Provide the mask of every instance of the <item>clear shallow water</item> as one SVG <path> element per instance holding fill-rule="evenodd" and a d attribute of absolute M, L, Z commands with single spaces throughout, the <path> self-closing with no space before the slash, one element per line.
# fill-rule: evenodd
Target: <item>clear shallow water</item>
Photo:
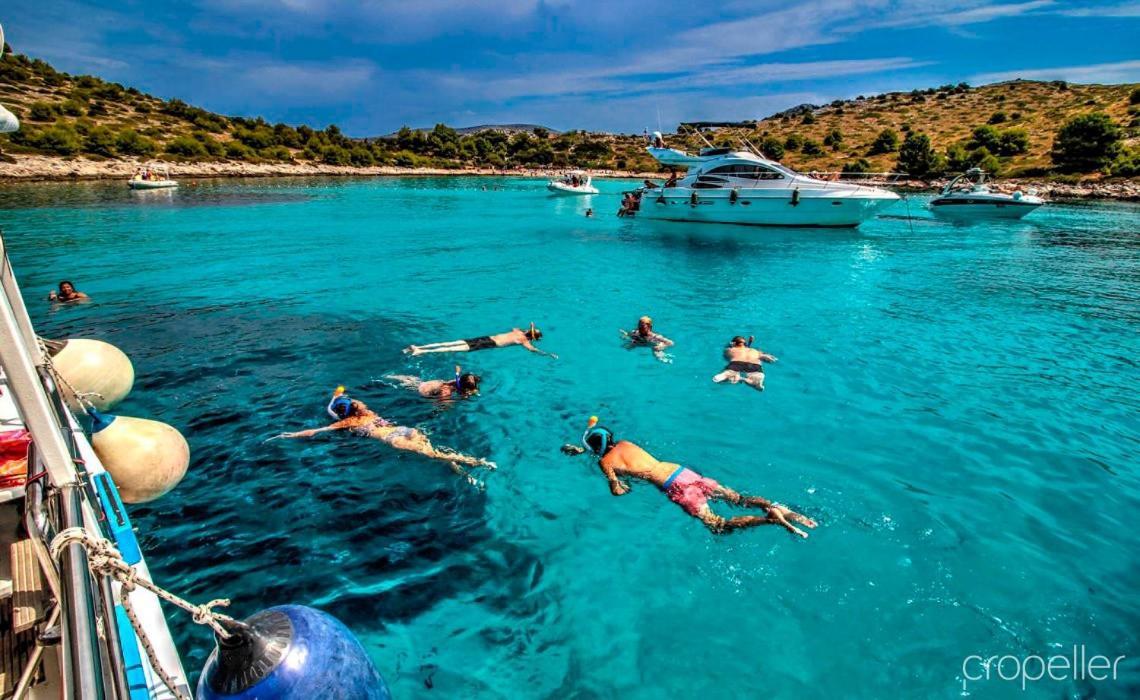
<path fill-rule="evenodd" d="M 42 185 L 0 188 L 0 222 L 38 327 L 44 335 L 102 337 L 129 352 L 139 378 L 119 412 L 170 421 L 190 439 L 193 461 L 187 479 L 162 501 L 131 509 L 157 580 L 194 600 L 230 596 L 239 616 L 281 602 L 311 603 L 336 614 L 358 633 L 398 697 L 892 697 L 960 697 L 962 660 L 969 654 L 1051 655 L 1083 643 L 1093 653 L 1127 656 L 1114 683 L 978 683 L 973 697 L 1132 697 L 1140 692 L 1137 526 L 1140 401 L 1136 389 L 1140 320 L 1140 207 L 1111 204 L 1050 207 L 1021 222 L 961 228 L 931 219 L 914 198 L 914 223 L 888 216 L 854 231 L 759 230 L 630 221 L 614 218 L 622 183 L 605 182 L 590 220 L 581 201 L 548 198 L 537 180 L 441 179 L 216 181 L 168 193 L 129 193 L 120 185 Z M 577 439 L 590 413 L 661 458 L 685 463 L 731 486 L 792 503 L 821 521 L 807 542 L 768 528 L 715 538 L 647 484 L 614 499 L 590 462 L 562 457 L 558 445 Z M 341 382 L 382 414 L 428 430 L 435 442 L 499 461 L 484 493 L 475 492 L 441 465 L 351 437 L 263 443 L 279 431 L 323 424 L 328 391 Z M 511 350 L 406 358 L 402 346 L 500 331 L 536 320 L 558 362 Z M 374 380 L 391 371 L 447 377 L 455 359 L 486 377 L 482 397 L 445 409 Z M 763 393 L 711 384 L 725 339 L 754 332 L 759 346 L 778 356 Z M 672 365 L 620 346 L 616 331 L 647 312 L 677 344 Z M 201 667 L 209 637 L 179 615 L 173 622 L 189 671 Z M 63 276 L 94 297 L 90 305 L 54 310 L 38 300 Z"/>

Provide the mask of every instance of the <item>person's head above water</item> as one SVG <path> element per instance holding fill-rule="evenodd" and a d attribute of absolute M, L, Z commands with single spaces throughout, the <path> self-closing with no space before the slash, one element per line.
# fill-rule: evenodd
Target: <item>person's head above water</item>
<path fill-rule="evenodd" d="M 742 336 L 737 335 L 733 337 L 730 344 L 734 347 L 744 347 L 747 343 L 746 339 Z"/>
<path fill-rule="evenodd" d="M 463 395 L 470 395 L 478 392 L 481 379 L 479 376 L 472 373 L 461 373 L 460 365 L 456 365 L 455 372 L 455 377 L 452 384 L 454 389 Z"/>
<path fill-rule="evenodd" d="M 73 283 L 68 280 L 59 281 L 58 287 L 60 296 L 70 296 L 76 293 L 76 290 Z"/>
<path fill-rule="evenodd" d="M 595 416 L 591 416 L 588 422 L 587 429 L 583 435 L 582 440 L 584 447 L 600 457 L 605 455 L 614 447 L 616 440 L 612 432 L 603 426 L 598 425 L 598 418 Z"/>
<path fill-rule="evenodd" d="M 351 416 L 359 414 L 368 409 L 363 402 L 351 399 L 345 394 L 345 388 L 342 386 L 338 386 L 334 393 L 326 409 L 330 416 L 335 420 L 343 420 Z"/>
<path fill-rule="evenodd" d="M 542 338 L 542 334 L 540 330 L 536 328 L 535 324 L 532 322 L 529 327 L 524 333 L 528 340 L 534 341 Z"/>
<path fill-rule="evenodd" d="M 639 318 L 638 323 L 638 330 L 641 334 L 645 335 L 653 329 L 653 322 L 652 318 L 646 315 Z"/>

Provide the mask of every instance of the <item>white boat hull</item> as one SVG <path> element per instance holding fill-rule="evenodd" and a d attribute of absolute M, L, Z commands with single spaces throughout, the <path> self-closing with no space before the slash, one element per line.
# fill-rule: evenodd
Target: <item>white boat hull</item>
<path fill-rule="evenodd" d="M 598 189 L 592 186 L 580 186 L 576 187 L 557 182 L 551 182 L 547 184 L 547 189 L 554 194 L 567 196 L 584 195 L 593 195 L 599 193 Z"/>
<path fill-rule="evenodd" d="M 1008 201 L 959 201 L 940 203 L 936 200 L 930 203 L 930 210 L 938 215 L 960 219 L 1020 219 L 1044 204 L 1042 202 Z"/>
<path fill-rule="evenodd" d="M 637 218 L 690 222 L 785 227 L 856 227 L 899 200 L 898 196 L 886 191 L 875 193 L 855 190 L 837 191 L 827 196 L 817 196 L 813 193 L 800 192 L 797 203 L 793 204 L 791 189 L 766 189 L 753 192 L 741 191 L 733 203 L 730 190 L 709 190 L 697 195 L 695 202 L 687 189 L 648 190 L 643 196 L 637 214 Z"/>
<path fill-rule="evenodd" d="M 174 188 L 178 188 L 178 182 L 171 180 L 130 180 L 128 182 L 130 189 L 142 190 L 165 189 Z"/>

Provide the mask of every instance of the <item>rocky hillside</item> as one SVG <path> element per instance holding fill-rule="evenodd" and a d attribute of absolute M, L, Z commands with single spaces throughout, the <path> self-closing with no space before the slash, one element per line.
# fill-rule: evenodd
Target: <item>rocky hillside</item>
<path fill-rule="evenodd" d="M 1140 134 L 1140 85 L 1084 85 L 1059 82 L 1013 81 L 976 87 L 960 84 L 930 89 L 865 96 L 823 105 L 802 105 L 759 121 L 705 130 L 707 139 L 726 145 L 748 141 L 796 169 L 806 171 L 872 170 L 889 172 L 899 169 L 899 150 L 909 135 L 926 135 L 942 169 L 959 170 L 964 166 L 980 165 L 1008 176 L 1038 177 L 1060 171 L 1089 172 L 1089 167 L 1069 167 L 1054 160 L 1054 146 L 1058 132 L 1071 120 L 1088 115 L 1105 115 L 1116 132 L 1115 146 L 1107 145 L 1106 161 L 1125 163 L 1134 162 Z M 691 136 L 682 140 L 692 149 L 700 140 Z M 1111 171 L 1111 165 L 1103 162 L 1090 170 Z M 1093 141 L 1093 137 L 1079 132 L 1075 136 Z"/>

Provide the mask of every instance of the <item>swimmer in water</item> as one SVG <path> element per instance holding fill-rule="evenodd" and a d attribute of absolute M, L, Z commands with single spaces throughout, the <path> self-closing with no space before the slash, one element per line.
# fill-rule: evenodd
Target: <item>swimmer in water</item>
<path fill-rule="evenodd" d="M 324 427 L 280 434 L 270 439 L 283 438 L 306 438 L 321 433 L 348 429 L 354 435 L 376 439 L 396 449 L 414 452 L 430 458 L 448 462 L 453 470 L 473 485 L 480 485 L 462 466 L 496 468 L 493 462 L 433 446 L 422 432 L 413 428 L 394 425 L 371 410 L 361 401 L 351 399 L 345 395 L 343 387 L 338 387 L 326 409 L 335 422 Z"/>
<path fill-rule="evenodd" d="M 90 298 L 87 294 L 76 290 L 72 282 L 67 280 L 59 282 L 58 288 L 58 292 L 53 290 L 48 296 L 48 300 L 53 302 L 64 303 L 86 300 Z"/>
<path fill-rule="evenodd" d="M 629 332 L 623 329 L 618 331 L 628 342 L 630 346 L 651 346 L 655 357 L 662 362 L 670 362 L 665 353 L 666 348 L 673 346 L 673 341 L 654 331 L 652 318 L 648 316 L 642 316 L 638 321 L 637 328 Z"/>
<path fill-rule="evenodd" d="M 764 371 L 761 362 L 776 362 L 778 358 L 751 347 L 755 337 L 751 336 L 747 341 L 741 336 L 735 336 L 724 350 L 724 355 L 728 363 L 725 369 L 713 377 L 713 381 L 719 383 L 726 382 L 734 384 L 742 382 L 760 391 L 764 391 Z"/>
<path fill-rule="evenodd" d="M 402 387 L 416 390 L 421 396 L 446 400 L 454 398 L 467 398 L 479 392 L 480 377 L 471 373 L 462 373 L 460 365 L 456 365 L 454 378 L 450 380 L 423 380 L 419 377 L 407 375 L 386 375 L 386 378 L 398 382 Z"/>
<path fill-rule="evenodd" d="M 557 355 L 545 352 L 534 346 L 533 342 L 542 338 L 542 333 L 531 323 L 529 329 L 525 332 L 515 328 L 510 331 L 491 336 L 485 336 L 464 340 L 460 340 L 422 345 L 411 345 L 404 349 L 405 354 L 418 355 L 428 353 L 459 352 L 465 352 L 519 345 L 532 352 L 557 359 Z"/>
<path fill-rule="evenodd" d="M 810 529 L 816 527 L 816 522 L 783 506 L 760 497 L 743 495 L 678 464 L 659 461 L 642 448 L 628 441 L 617 441 L 611 431 L 597 424 L 597 417 L 591 417 L 586 431 L 582 438 L 583 447 L 566 444 L 561 450 L 568 455 L 578 455 L 589 451 L 594 454 L 614 496 L 620 496 L 629 492 L 630 486 L 619 477 L 627 477 L 645 480 L 655 485 L 690 515 L 702 521 L 713 533 L 720 534 L 743 528 L 765 525 L 779 525 L 791 533 L 804 538 L 809 534 L 791 523 L 796 523 Z M 709 501 L 723 501 L 734 506 L 764 509 L 766 516 L 736 516 L 727 518 L 713 512 L 709 505 Z"/>

